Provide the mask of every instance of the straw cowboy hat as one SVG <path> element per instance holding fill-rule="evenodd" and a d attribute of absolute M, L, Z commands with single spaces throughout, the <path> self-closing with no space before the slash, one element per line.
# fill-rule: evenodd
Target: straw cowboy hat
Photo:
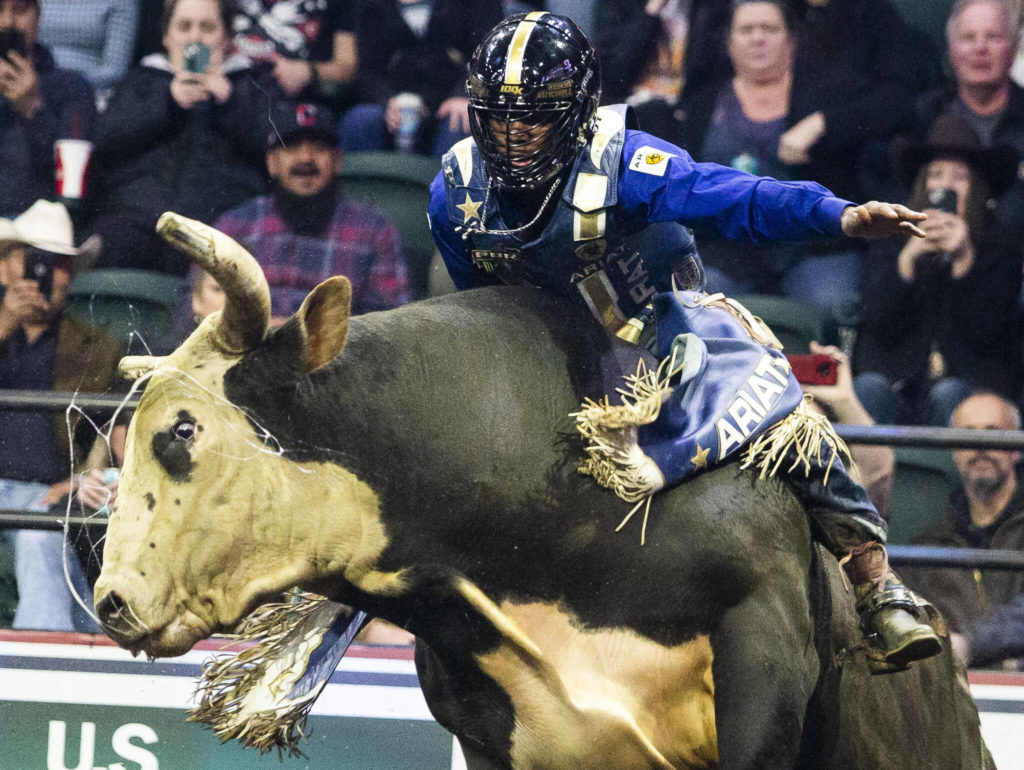
<path fill-rule="evenodd" d="M 938 157 L 951 157 L 961 158 L 987 181 L 992 197 L 998 197 L 1008 189 L 1017 178 L 1020 156 L 1011 146 L 1003 145 L 985 148 L 976 134 L 965 120 L 949 115 L 944 115 L 936 119 L 923 142 L 914 142 L 901 138 L 894 141 L 892 146 L 894 170 L 898 179 L 908 186 L 912 185 L 921 166 Z"/>
<path fill-rule="evenodd" d="M 79 247 L 74 247 L 73 226 L 68 210 L 61 204 L 39 199 L 28 209 L 13 220 L 0 217 L 0 252 L 12 245 L 26 245 L 51 253 L 72 257 L 71 269 L 74 274 L 89 268 L 95 261 L 99 254 L 102 242 L 99 236 L 92 236 Z"/>

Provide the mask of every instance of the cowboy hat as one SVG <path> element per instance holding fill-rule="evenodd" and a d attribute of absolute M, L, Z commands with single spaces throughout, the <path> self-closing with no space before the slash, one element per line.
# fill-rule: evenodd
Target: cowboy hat
<path fill-rule="evenodd" d="M 78 247 L 74 246 L 72 221 L 67 210 L 62 204 L 39 199 L 28 209 L 13 220 L 0 217 L 0 250 L 12 245 L 26 245 L 51 253 L 73 257 L 72 272 L 77 273 L 89 268 L 95 261 L 99 254 L 102 242 L 99 236 L 93 235 Z"/>
<path fill-rule="evenodd" d="M 936 119 L 923 142 L 914 142 L 902 137 L 895 140 L 892 145 L 894 170 L 899 181 L 909 187 L 914 181 L 921 166 L 935 158 L 949 156 L 961 158 L 987 181 L 992 196 L 997 197 L 1006 191 L 1017 178 L 1020 157 L 1016 150 L 1006 144 L 985 148 L 976 134 L 964 119 L 950 115 L 943 115 Z"/>

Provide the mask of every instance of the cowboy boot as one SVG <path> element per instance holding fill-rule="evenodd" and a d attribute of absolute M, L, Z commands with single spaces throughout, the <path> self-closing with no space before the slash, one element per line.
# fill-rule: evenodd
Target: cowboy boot
<path fill-rule="evenodd" d="M 921 611 L 928 604 L 905 587 L 889 567 L 885 548 L 880 542 L 871 541 L 857 546 L 850 552 L 843 566 L 854 587 L 857 610 L 861 618 L 861 626 L 866 635 L 865 641 L 869 654 L 869 663 L 876 674 L 905 670 L 910 662 L 934 656 L 942 649 L 935 628 L 920 619 Z"/>

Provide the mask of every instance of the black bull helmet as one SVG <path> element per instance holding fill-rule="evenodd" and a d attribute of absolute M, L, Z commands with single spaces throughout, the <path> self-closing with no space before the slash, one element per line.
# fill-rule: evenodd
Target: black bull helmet
<path fill-rule="evenodd" d="M 479 45 L 470 61 L 467 85 L 471 131 L 492 178 L 502 187 L 533 188 L 556 175 L 570 163 L 575 153 L 589 136 L 601 93 L 601 67 L 595 51 L 585 34 L 571 19 L 551 13 L 535 12 L 510 16 L 493 28 Z"/>

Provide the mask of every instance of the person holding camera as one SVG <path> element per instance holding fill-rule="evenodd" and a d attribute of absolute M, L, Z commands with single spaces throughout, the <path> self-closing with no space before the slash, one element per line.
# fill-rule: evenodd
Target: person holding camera
<path fill-rule="evenodd" d="M 98 238 L 75 247 L 71 218 L 62 204 L 39 200 L 13 220 L 0 219 L 0 389 L 103 392 L 121 383 L 116 370 L 122 352 L 117 342 L 103 330 L 78 321 L 63 312 L 73 274 L 90 266 L 99 250 Z M 112 499 L 117 485 L 104 480 L 102 472 L 80 474 L 97 433 L 92 426 L 102 421 L 73 410 L 67 418 L 63 411 L 0 409 L 0 508 L 44 512 L 71 493 L 90 512 Z M 95 629 L 75 609 L 75 603 L 65 580 L 64 561 L 67 556 L 68 573 L 80 595 L 88 594 L 80 562 L 66 550 L 63 533 L 49 530 L 14 530 L 15 570 L 20 599 L 14 619 L 15 628 L 73 631 Z M 126 430 L 122 424 L 112 430 L 110 445 L 116 457 L 122 456 Z"/>
<path fill-rule="evenodd" d="M 53 198 L 55 191 L 54 142 L 62 138 L 88 138 L 95 118 L 95 105 L 92 89 L 80 74 L 57 68 L 49 51 L 37 42 L 41 14 L 37 0 L 0 0 L 0 216 L 12 217 L 24 211 L 38 198 Z"/>
<path fill-rule="evenodd" d="M 230 52 L 231 7 L 227 0 L 167 0 L 162 24 L 164 53 L 147 56 L 119 84 L 98 124 L 95 141 L 97 197 L 92 232 L 102 235 L 105 247 L 97 266 L 156 270 L 184 276 L 189 266 L 186 258 L 155 235 L 156 220 L 166 210 L 211 223 L 222 213 L 266 190 L 264 155 L 272 105 L 282 96 L 269 64 L 254 64 L 244 56 Z"/>
<path fill-rule="evenodd" d="M 923 143 L 898 142 L 894 150 L 897 176 L 914 181 L 909 206 L 927 211 L 923 238 L 892 240 L 878 244 L 869 258 L 872 269 L 864 275 L 861 333 L 857 349 L 855 392 L 878 423 L 904 423 L 946 426 L 955 407 L 977 388 L 985 388 L 1013 399 L 1019 391 L 1021 375 L 1017 304 L 1023 255 L 1019 244 L 999 238 L 999 229 L 992 226 L 989 200 L 1005 191 L 1015 181 L 1019 155 L 1009 146 L 985 148 L 967 123 L 954 115 L 937 118 Z"/>

